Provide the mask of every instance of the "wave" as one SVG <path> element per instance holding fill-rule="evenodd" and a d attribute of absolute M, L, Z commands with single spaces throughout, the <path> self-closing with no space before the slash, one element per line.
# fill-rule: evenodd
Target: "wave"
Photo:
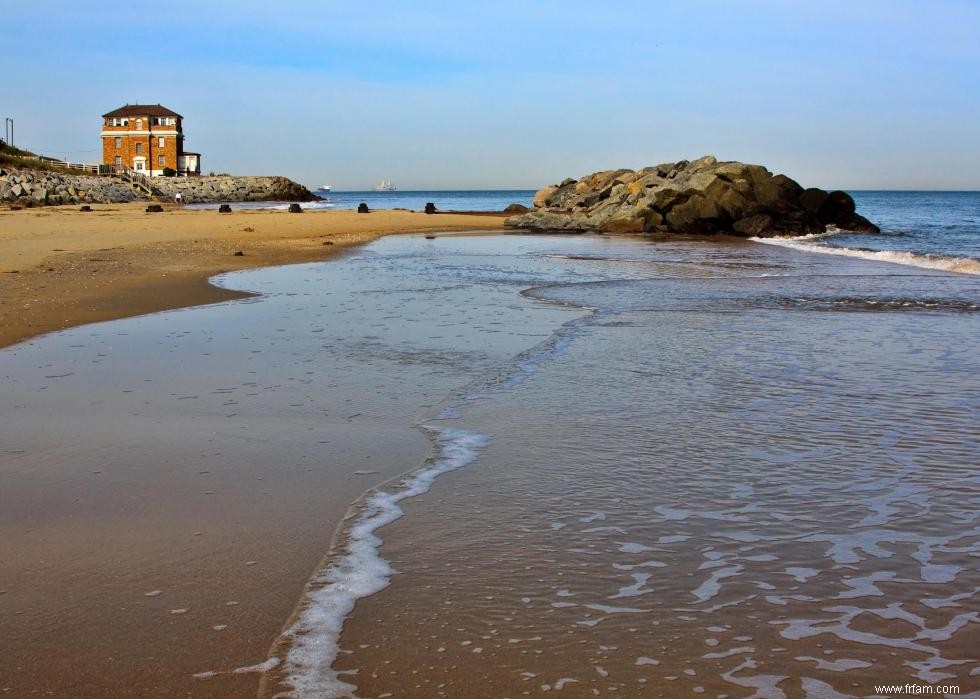
<path fill-rule="evenodd" d="M 312 579 L 306 597 L 306 604 L 294 623 L 282 636 L 290 643 L 281 666 L 285 681 L 293 690 L 276 696 L 352 697 L 356 687 L 342 680 L 332 668 L 339 651 L 339 640 L 344 622 L 358 600 L 376 593 L 388 586 L 393 569 L 378 551 L 383 541 L 374 533 L 380 528 L 397 520 L 404 513 L 398 504 L 401 500 L 426 493 L 438 476 L 470 464 L 488 440 L 482 435 L 444 427 L 426 427 L 437 446 L 437 455 L 424 466 L 408 476 L 391 492 L 377 491 L 367 497 L 349 530 L 343 554 Z"/>
<path fill-rule="evenodd" d="M 327 554 L 329 560 L 309 581 L 303 604 L 294 621 L 275 644 L 269 662 L 279 660 L 279 677 L 263 677 L 262 697 L 274 682 L 289 688 L 275 693 L 275 697 L 320 697 L 324 699 L 355 696 L 356 687 L 342 680 L 333 667 L 339 652 L 339 642 L 344 623 L 358 600 L 376 593 L 388 586 L 393 569 L 380 553 L 381 540 L 375 533 L 378 529 L 399 519 L 404 513 L 398 504 L 401 500 L 426 493 L 438 476 L 469 465 L 489 441 L 487 435 L 423 423 L 421 427 L 435 444 L 435 454 L 422 466 L 404 477 L 392 492 L 377 490 L 367 494 L 347 520 L 345 544 L 340 552 Z M 562 354 L 573 339 L 586 331 L 586 326 L 602 315 L 591 309 L 582 309 L 590 311 L 588 315 L 566 322 L 547 339 L 516 356 L 501 374 L 481 378 L 450 396 L 445 407 L 431 419 L 438 421 L 454 419 L 459 408 L 468 403 L 513 388 L 532 376 L 542 364 Z"/>
<path fill-rule="evenodd" d="M 980 275 L 980 260 L 919 253 L 887 250 L 876 250 L 842 247 L 833 247 L 817 244 L 809 241 L 827 238 L 839 233 L 839 231 L 828 231 L 827 233 L 802 236 L 791 238 L 750 238 L 751 241 L 810 252 L 853 257 L 868 260 L 886 262 L 922 268 L 974 275 Z"/>

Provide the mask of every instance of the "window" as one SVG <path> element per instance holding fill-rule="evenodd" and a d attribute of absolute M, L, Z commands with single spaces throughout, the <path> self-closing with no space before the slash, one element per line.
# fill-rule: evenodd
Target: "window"
<path fill-rule="evenodd" d="M 142 128 L 142 119 L 137 119 L 136 122 L 136 128 L 137 130 L 141 130 Z"/>
<path fill-rule="evenodd" d="M 158 140 L 158 147 L 163 148 L 164 148 L 165 144 L 165 140 L 164 137 L 159 137 Z"/>
<path fill-rule="evenodd" d="M 158 157 L 158 166 L 162 169 L 165 165 L 165 156 L 161 155 L 159 156 Z"/>
<path fill-rule="evenodd" d="M 141 143 L 136 143 L 135 149 L 135 153 L 138 155 L 142 155 L 143 151 L 143 144 Z"/>
<path fill-rule="evenodd" d="M 114 137 L 114 148 L 116 149 L 120 149 L 121 147 L 121 139 L 120 137 L 116 137 L 115 139 Z"/>
<path fill-rule="evenodd" d="M 122 161 L 121 156 L 115 156 L 114 161 L 114 165 L 116 166 L 120 166 L 122 165 Z"/>

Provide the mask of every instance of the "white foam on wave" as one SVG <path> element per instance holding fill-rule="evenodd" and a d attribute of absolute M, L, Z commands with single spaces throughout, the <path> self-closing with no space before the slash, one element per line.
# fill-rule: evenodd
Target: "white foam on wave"
<path fill-rule="evenodd" d="M 852 257 L 874 261 L 878 261 L 965 274 L 980 275 L 980 261 L 969 258 L 959 258 L 908 252 L 884 250 L 878 251 L 841 247 L 832 247 L 811 242 L 815 239 L 827 237 L 837 232 L 824 234 L 802 236 L 791 238 L 749 238 L 753 241 L 766 244 L 779 246 L 803 251 Z"/>
<path fill-rule="evenodd" d="M 737 564 L 714 571 L 709 578 L 705 581 L 696 589 L 692 591 L 698 603 L 707 601 L 718 595 L 721 590 L 721 580 L 728 577 L 737 576 L 743 569 L 743 565 Z"/>
<path fill-rule="evenodd" d="M 894 602 L 883 608 L 864 608 L 848 606 L 825 607 L 822 611 L 839 616 L 816 619 L 773 620 L 768 624 L 785 627 L 779 632 L 782 637 L 796 641 L 826 634 L 831 634 L 842 640 L 863 645 L 905 650 L 927 655 L 926 660 L 906 661 L 905 665 L 914 669 L 919 679 L 933 684 L 956 676 L 942 670 L 951 666 L 969 663 L 969 660 L 944 658 L 939 646 L 930 646 L 929 642 L 938 644 L 949 640 L 961 630 L 978 621 L 980 613 L 973 611 L 957 615 L 948 621 L 945 626 L 937 628 L 929 627 L 925 618 L 904 609 L 902 603 Z M 871 614 L 883 620 L 901 620 L 918 629 L 916 633 L 901 637 L 887 636 L 857 629 L 852 626 L 855 619 L 863 614 Z"/>
<path fill-rule="evenodd" d="M 801 687 L 804 693 L 805 699 L 855 699 L 854 695 L 841 693 L 825 682 L 809 677 L 801 677 Z"/>
<path fill-rule="evenodd" d="M 856 669 L 862 669 L 872 667 L 872 664 L 864 661 L 852 659 L 845 659 L 843 658 L 829 661 L 821 658 L 810 656 L 796 656 L 795 660 L 801 662 L 812 662 L 816 665 L 817 669 L 833 672 L 837 672 L 841 673 Z"/>
<path fill-rule="evenodd" d="M 332 667 L 339 650 L 339 638 L 345 619 L 352 611 L 357 600 L 387 588 L 393 568 L 378 553 L 382 541 L 375 533 L 378 529 L 397 520 L 404 513 L 398 504 L 402 500 L 426 493 L 438 476 L 470 464 L 487 441 L 485 436 L 447 427 L 427 427 L 432 433 L 438 450 L 435 458 L 400 482 L 392 492 L 378 491 L 368 496 L 349 531 L 345 552 L 312 579 L 303 608 L 294 625 L 283 634 L 292 642 L 284 660 L 284 675 L 295 696 L 338 697 L 353 696 L 354 687 L 340 679 Z"/>
<path fill-rule="evenodd" d="M 778 688 L 779 684 L 788 678 L 788 676 L 762 674 L 751 676 L 736 676 L 735 673 L 745 670 L 752 670 L 757 669 L 757 664 L 754 659 L 748 658 L 739 665 L 726 673 L 722 673 L 722 678 L 731 683 L 747 689 L 754 689 L 752 696 L 761 699 L 786 699 L 786 694 Z"/>

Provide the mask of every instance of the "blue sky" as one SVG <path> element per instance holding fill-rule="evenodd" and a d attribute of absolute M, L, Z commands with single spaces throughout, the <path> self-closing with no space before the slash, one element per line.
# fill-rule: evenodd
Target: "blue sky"
<path fill-rule="evenodd" d="M 706 154 L 764 164 L 811 187 L 980 189 L 980 3 L 975 0 L 860 0 L 799 3 L 788 0 L 705 0 L 626 2 L 441 2 L 300 3 L 239 1 L 199 3 L 4 3 L 0 32 L 5 59 L 0 115 L 15 118 L 17 145 L 85 161 L 98 159 L 100 115 L 127 102 L 160 102 L 184 115 L 188 149 L 202 152 L 204 171 L 286 175 L 311 186 L 330 181 L 339 189 L 369 188 L 384 177 L 403 188 L 533 188 L 602 169 L 637 167 Z"/>

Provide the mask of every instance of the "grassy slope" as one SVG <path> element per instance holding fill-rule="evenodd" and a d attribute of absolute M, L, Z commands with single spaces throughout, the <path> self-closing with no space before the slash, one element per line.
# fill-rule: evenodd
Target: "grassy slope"
<path fill-rule="evenodd" d="M 0 167 L 4 168 L 76 174 L 91 174 L 80 170 L 57 167 L 37 159 L 37 154 L 11 146 L 0 139 Z"/>

